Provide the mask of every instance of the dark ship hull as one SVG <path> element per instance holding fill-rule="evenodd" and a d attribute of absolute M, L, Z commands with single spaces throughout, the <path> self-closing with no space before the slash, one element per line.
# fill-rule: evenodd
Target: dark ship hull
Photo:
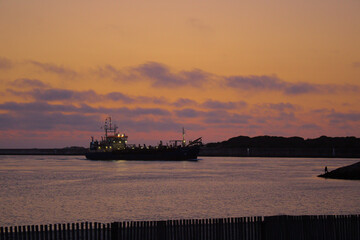
<path fill-rule="evenodd" d="M 192 160 L 196 162 L 200 147 L 195 145 L 195 146 L 176 147 L 166 148 L 167 147 L 162 148 L 158 148 L 146 149 L 148 148 L 140 149 L 128 149 L 108 151 L 90 151 L 86 154 L 86 158 L 92 160 L 135 160 L 150 161 L 148 160 L 155 161 L 179 161 Z"/>

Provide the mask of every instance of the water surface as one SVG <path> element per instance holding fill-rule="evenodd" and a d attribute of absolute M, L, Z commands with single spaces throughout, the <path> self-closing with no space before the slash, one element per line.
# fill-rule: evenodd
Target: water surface
<path fill-rule="evenodd" d="M 357 159 L 262 158 L 202 157 L 198 162 L 122 161 L 89 161 L 80 156 L 0 156 L 0 226 L 38 224 L 48 224 L 87 221 L 107 222 L 129 220 L 150 220 L 194 218 L 209 218 L 274 215 L 281 214 L 295 215 L 312 214 L 360 214 L 360 181 L 322 179 L 315 177 L 324 171 L 324 166 L 328 166 L 329 170 L 360 161 Z"/>

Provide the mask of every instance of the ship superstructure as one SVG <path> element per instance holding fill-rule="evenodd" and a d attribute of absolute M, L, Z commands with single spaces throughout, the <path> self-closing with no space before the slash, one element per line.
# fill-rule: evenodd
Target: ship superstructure
<path fill-rule="evenodd" d="M 96 140 L 95 142 L 93 136 L 90 145 L 90 150 L 101 151 L 105 151 L 122 150 L 126 148 L 126 147 L 128 136 L 125 135 L 125 133 L 120 133 L 117 131 L 118 127 L 114 124 L 112 124 L 112 122 L 111 117 L 107 117 L 105 121 L 104 127 L 105 135 L 101 140 L 100 142 Z"/>
<path fill-rule="evenodd" d="M 185 131 L 183 127 L 183 135 L 182 140 L 170 140 L 170 144 L 163 145 L 162 140 L 157 146 L 135 145 L 127 144 L 128 136 L 124 133 L 120 133 L 117 131 L 118 127 L 114 124 L 112 124 L 111 117 L 106 118 L 104 126 L 105 136 L 99 141 L 93 139 L 90 143 L 90 151 L 86 155 L 86 159 L 99 160 L 166 160 L 197 160 L 197 158 L 202 141 L 201 137 L 186 144 L 185 135 Z"/>

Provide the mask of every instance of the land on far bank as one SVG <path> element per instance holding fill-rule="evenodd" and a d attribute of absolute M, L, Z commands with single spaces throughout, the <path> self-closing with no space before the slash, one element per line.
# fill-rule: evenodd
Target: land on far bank
<path fill-rule="evenodd" d="M 299 137 L 292 137 L 262 136 L 255 137 L 239 136 L 220 142 L 212 143 L 208 143 L 201 147 L 199 156 L 222 156 L 245 157 L 321 157 L 328 158 L 332 157 L 355 158 L 360 158 L 360 138 L 352 137 L 330 137 L 322 136 L 318 138 L 310 139 L 306 139 Z M 83 147 L 67 147 L 65 148 L 41 149 L 34 148 L 32 149 L 0 149 L 0 155 L 84 155 L 88 149 Z"/>
<path fill-rule="evenodd" d="M 357 163 L 347 166 L 338 168 L 332 171 L 319 175 L 318 177 L 328 178 L 335 179 L 339 179 L 356 180 L 360 180 L 360 162 L 357 162 Z"/>
<path fill-rule="evenodd" d="M 83 147 L 76 147 L 72 146 L 74 147 L 56 148 L 33 148 L 25 149 L 27 148 L 19 149 L 0 149 L 0 155 L 85 155 L 85 154 L 88 149 Z"/>
<path fill-rule="evenodd" d="M 225 141 L 214 143 L 208 143 L 201 149 L 200 154 L 202 156 L 225 156 L 248 157 L 327 157 L 360 158 L 360 138 L 352 137 L 332 137 L 322 136 L 318 138 L 310 139 L 306 139 L 299 137 L 291 137 L 261 136 L 256 137 L 238 136 Z"/>

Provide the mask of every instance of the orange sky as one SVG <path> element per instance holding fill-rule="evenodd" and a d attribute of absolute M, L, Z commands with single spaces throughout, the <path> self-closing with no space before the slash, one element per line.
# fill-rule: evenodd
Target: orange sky
<path fill-rule="evenodd" d="M 203 137 L 205 142 L 220 141 L 239 135 L 265 135 L 315 137 L 323 135 L 334 136 L 360 136 L 360 13 L 360 2 L 355 0 L 280 1 L 164 1 L 117 1 L 113 0 L 95 1 L 67 1 L 20 0 L 0 1 L 0 147 L 42 147 L 87 146 L 90 135 L 101 136 L 100 126 L 108 114 L 128 136 L 131 143 L 153 143 L 180 137 L 182 125 L 186 128 L 189 138 Z"/>

